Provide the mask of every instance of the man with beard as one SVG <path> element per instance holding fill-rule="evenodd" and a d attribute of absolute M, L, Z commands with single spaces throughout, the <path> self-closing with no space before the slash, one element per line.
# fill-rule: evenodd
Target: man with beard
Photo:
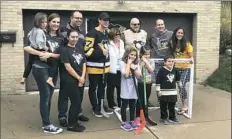
<path fill-rule="evenodd" d="M 128 46 L 132 46 L 135 45 L 135 46 L 138 51 L 139 52 L 142 46 L 144 46 L 146 43 L 147 36 L 147 32 L 141 29 L 141 24 L 138 18 L 132 18 L 130 21 L 130 29 L 125 30 L 122 35 L 122 40 L 124 41 L 125 45 L 125 50 Z"/>
<path fill-rule="evenodd" d="M 107 74 L 109 71 L 110 62 L 109 61 L 109 55 L 107 43 L 108 39 L 108 35 L 107 31 L 109 24 L 110 17 L 109 17 L 108 13 L 103 12 L 99 15 L 98 20 L 99 24 L 98 26 L 87 33 L 85 39 L 85 44 L 84 49 L 86 57 L 87 62 L 86 67 L 87 65 L 87 71 L 89 79 L 89 98 L 92 106 L 93 114 L 97 117 L 104 117 L 102 116 L 108 117 L 109 115 L 107 114 L 113 114 L 113 111 L 108 110 L 105 106 L 104 108 L 103 106 L 105 91 L 105 83 L 107 79 Z M 97 88 L 97 92 L 96 94 L 96 90 Z"/>
<path fill-rule="evenodd" d="M 75 11 L 71 13 L 70 22 L 67 23 L 66 27 L 62 28 L 61 29 L 61 33 L 64 37 L 64 45 L 65 47 L 68 43 L 69 42 L 67 38 L 68 38 L 67 34 L 72 30 L 76 30 L 78 33 L 78 40 L 75 46 L 76 50 L 79 52 L 84 53 L 83 49 L 84 43 L 84 33 L 81 29 L 80 26 L 82 25 L 83 21 L 83 15 L 79 11 Z M 67 125 L 67 118 L 68 102 L 69 98 L 68 100 L 67 92 L 64 91 L 62 84 L 62 80 L 60 80 L 60 88 L 58 100 L 58 110 L 59 114 L 58 115 L 59 121 L 61 126 L 66 127 Z M 78 116 L 78 120 L 86 122 L 89 121 L 89 120 L 90 119 L 83 115 L 82 110 L 80 107 L 80 112 Z M 81 103 L 83 101 L 84 85 L 80 86 L 79 85 L 80 93 L 80 99 Z M 86 74 L 86 70 L 84 67 L 82 73 L 84 75 Z"/>

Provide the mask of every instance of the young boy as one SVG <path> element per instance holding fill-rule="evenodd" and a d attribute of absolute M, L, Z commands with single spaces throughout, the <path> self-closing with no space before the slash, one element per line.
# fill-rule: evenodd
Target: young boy
<path fill-rule="evenodd" d="M 179 83 L 180 87 L 181 85 L 179 81 L 180 81 L 180 76 L 179 72 L 174 66 L 173 58 L 171 57 L 168 57 L 164 58 L 164 65 L 158 72 L 156 80 L 156 91 L 159 97 L 160 103 L 160 109 L 161 117 L 160 121 L 165 124 L 169 124 L 170 123 L 175 124 L 179 124 L 180 123 L 175 114 L 175 105 L 177 101 L 177 94 L 176 83 Z M 169 114 L 168 116 L 167 108 L 168 108 Z"/>

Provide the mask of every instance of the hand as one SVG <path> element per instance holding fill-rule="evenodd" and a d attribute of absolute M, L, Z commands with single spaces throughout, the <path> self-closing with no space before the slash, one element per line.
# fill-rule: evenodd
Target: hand
<path fill-rule="evenodd" d="M 83 77 L 81 77 L 77 80 L 79 80 L 79 83 L 84 84 L 85 82 L 85 78 Z"/>
<path fill-rule="evenodd" d="M 192 58 L 190 58 L 190 64 L 193 64 L 194 63 L 194 59 Z"/>
<path fill-rule="evenodd" d="M 136 66 L 132 63 L 130 66 L 131 69 L 135 70 L 136 68 Z"/>
<path fill-rule="evenodd" d="M 132 59 L 128 57 L 127 63 L 129 64 L 133 64 L 131 63 L 135 60 L 132 60 Z"/>
<path fill-rule="evenodd" d="M 40 55 L 40 59 L 44 61 L 51 57 L 52 53 L 46 52 L 45 52 Z"/>
<path fill-rule="evenodd" d="M 107 57 L 109 52 L 108 51 L 107 49 L 103 49 L 102 52 L 103 50 L 103 55 Z"/>
<path fill-rule="evenodd" d="M 148 59 L 143 56 L 142 56 L 141 60 L 146 64 L 148 63 Z"/>
<path fill-rule="evenodd" d="M 179 90 L 180 89 L 181 89 L 183 85 L 181 81 L 178 83 Z"/>

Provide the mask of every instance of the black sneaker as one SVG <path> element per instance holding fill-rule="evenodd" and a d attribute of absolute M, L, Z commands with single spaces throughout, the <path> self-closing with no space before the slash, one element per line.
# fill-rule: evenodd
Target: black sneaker
<path fill-rule="evenodd" d="M 51 125 L 46 126 L 42 127 L 43 132 L 48 133 L 54 134 L 58 134 L 62 132 L 64 130 L 62 128 L 56 127 L 55 126 L 51 124 Z"/>
<path fill-rule="evenodd" d="M 86 129 L 83 125 L 77 124 L 76 124 L 72 126 L 68 126 L 67 129 L 69 131 L 78 132 L 82 132 Z"/>
<path fill-rule="evenodd" d="M 113 110 L 108 109 L 105 105 L 104 107 L 104 111 L 105 109 L 106 114 L 113 114 Z"/>
<path fill-rule="evenodd" d="M 78 120 L 85 122 L 88 122 L 89 120 L 90 119 L 84 116 L 85 115 L 80 115 L 78 118 Z"/>
<path fill-rule="evenodd" d="M 100 111 L 96 110 L 94 110 L 93 113 L 96 117 L 101 118 L 99 117 L 103 117 L 103 116 Z"/>
<path fill-rule="evenodd" d="M 60 126 L 65 127 L 67 127 L 68 123 L 67 125 L 67 119 L 64 117 L 60 118 L 59 117 Z"/>

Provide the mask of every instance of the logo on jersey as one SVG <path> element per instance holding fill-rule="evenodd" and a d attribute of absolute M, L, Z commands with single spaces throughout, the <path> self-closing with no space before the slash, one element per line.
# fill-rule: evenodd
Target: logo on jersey
<path fill-rule="evenodd" d="M 79 65 L 81 62 L 83 58 L 81 54 L 80 54 L 75 53 L 71 55 L 73 56 L 75 60 L 74 63 L 77 63 Z"/>
<path fill-rule="evenodd" d="M 174 79 L 175 75 L 173 74 L 168 74 L 167 76 L 168 80 L 167 81 L 171 83 L 175 80 Z"/>
<path fill-rule="evenodd" d="M 53 52 L 57 49 L 56 48 L 60 47 L 59 46 L 59 43 L 51 40 L 46 41 L 48 42 L 50 51 Z"/>

